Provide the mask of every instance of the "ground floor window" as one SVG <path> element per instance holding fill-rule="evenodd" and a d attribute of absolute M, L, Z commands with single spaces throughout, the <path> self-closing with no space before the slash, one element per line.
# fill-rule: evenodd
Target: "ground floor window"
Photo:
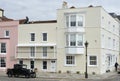
<path fill-rule="evenodd" d="M 23 64 L 23 60 L 19 60 L 19 64 Z"/>
<path fill-rule="evenodd" d="M 97 56 L 89 56 L 89 65 L 94 66 L 98 65 L 97 64 Z"/>
<path fill-rule="evenodd" d="M 31 69 L 34 69 L 34 61 L 32 60 L 30 61 Z"/>
<path fill-rule="evenodd" d="M 47 69 L 47 61 L 43 61 L 43 69 Z"/>
<path fill-rule="evenodd" d="M 66 56 L 66 65 L 74 65 L 75 63 L 75 56 Z"/>
<path fill-rule="evenodd" d="M 0 67 L 6 67 L 6 58 L 4 57 L 0 57 Z"/>

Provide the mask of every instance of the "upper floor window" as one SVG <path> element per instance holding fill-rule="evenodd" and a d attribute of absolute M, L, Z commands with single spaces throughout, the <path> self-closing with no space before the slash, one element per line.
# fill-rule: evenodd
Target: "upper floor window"
<path fill-rule="evenodd" d="M 31 57 L 35 57 L 35 47 L 30 47 L 30 55 Z"/>
<path fill-rule="evenodd" d="M 78 14 L 70 14 L 72 15 L 67 15 L 66 18 L 66 26 L 69 27 L 83 27 L 83 16 L 82 16 Z"/>
<path fill-rule="evenodd" d="M 35 33 L 31 33 L 30 36 L 31 34 L 31 41 L 35 41 Z"/>
<path fill-rule="evenodd" d="M 43 41 L 47 41 L 47 33 L 42 33 L 43 39 Z"/>
<path fill-rule="evenodd" d="M 43 57 L 47 57 L 47 47 L 43 47 Z"/>
<path fill-rule="evenodd" d="M 10 32 L 7 30 L 4 32 L 5 36 L 5 37 L 9 37 L 10 36 Z"/>
<path fill-rule="evenodd" d="M 0 43 L 1 47 L 0 45 L 0 52 L 2 53 L 6 53 L 6 43 Z"/>
<path fill-rule="evenodd" d="M 81 34 L 69 34 L 67 35 L 66 36 L 66 42 L 67 46 L 83 46 L 83 35 Z"/>

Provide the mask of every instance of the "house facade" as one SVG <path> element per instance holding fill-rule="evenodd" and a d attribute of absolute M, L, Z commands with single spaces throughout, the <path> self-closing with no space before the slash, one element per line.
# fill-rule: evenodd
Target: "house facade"
<path fill-rule="evenodd" d="M 57 15 L 58 34 L 57 34 L 59 38 L 58 37 L 57 48 L 57 70 L 60 71 L 67 72 L 65 71 L 76 72 L 84 73 L 85 71 L 85 62 L 86 64 L 85 55 L 85 44 L 84 46 L 85 41 L 88 41 L 88 55 L 87 60 L 88 66 L 88 73 L 93 74 L 91 73 L 101 74 L 109 71 L 113 71 L 115 62 L 119 62 L 119 29 L 120 31 L 119 20 L 118 21 L 117 17 L 113 17 L 108 13 L 100 6 L 96 6 L 96 7 L 91 6 L 89 7 L 81 8 L 77 8 L 73 7 L 69 9 L 59 9 Z M 61 40 L 60 38 L 62 38 L 62 42 Z"/>
<path fill-rule="evenodd" d="M 57 69 L 56 65 L 57 59 L 57 46 L 56 48 L 57 44 L 57 39 L 56 35 L 57 37 L 57 31 L 56 33 L 57 27 L 56 29 L 57 24 L 56 21 L 48 22 L 50 21 L 45 21 L 45 22 L 34 24 L 36 23 L 30 24 L 23 24 L 19 25 L 18 30 L 18 45 L 16 47 L 17 49 L 16 53 L 16 57 L 18 61 L 18 63 L 23 64 L 27 64 L 29 69 L 39 68 L 38 69 L 39 71 L 43 71 L 52 72 L 50 71 L 56 72 L 56 67 Z"/>
<path fill-rule="evenodd" d="M 18 61 L 15 59 L 15 55 L 16 51 L 15 53 L 16 49 L 15 48 L 18 43 L 17 44 L 18 40 L 18 29 L 19 21 L 16 21 L 12 19 L 10 19 L 4 16 L 4 10 L 0 9 L 0 71 L 4 71 L 8 68 L 13 68 L 13 65 Z"/>
<path fill-rule="evenodd" d="M 119 20 L 117 17 L 117 15 L 113 17 L 113 14 L 112 16 L 108 13 L 100 6 L 89 6 L 91 7 L 77 8 L 73 7 L 69 8 L 63 7 L 62 9 L 58 9 L 57 12 L 57 20 L 55 21 L 44 21 L 32 22 L 28 24 L 20 24 L 18 28 L 18 43 L 16 47 L 16 52 L 15 59 L 16 57 L 18 63 L 23 64 L 27 64 L 28 68 L 32 69 L 36 68 L 41 72 L 69 72 L 74 73 L 78 72 L 83 73 L 85 72 L 85 62 L 86 64 L 85 55 L 85 44 L 84 46 L 85 41 L 88 41 L 88 55 L 87 59 L 88 65 L 88 73 L 91 74 L 93 73 L 100 74 L 110 71 L 114 71 L 114 66 L 115 62 L 119 62 L 119 32 L 120 28 L 119 24 Z"/>
<path fill-rule="evenodd" d="M 4 16 L 3 15 L 3 11 L 4 13 L 3 9 L 0 9 L 0 17 Z"/>
<path fill-rule="evenodd" d="M 18 29 L 18 27 L 19 21 L 1 21 L 0 24 L 0 71 L 3 71 L 7 69 L 8 68 L 13 68 L 13 66 L 17 61 L 15 58 L 15 51 L 16 49 L 15 48 L 17 44 L 18 40 L 17 41 L 18 37 L 18 33 L 17 35 Z"/>

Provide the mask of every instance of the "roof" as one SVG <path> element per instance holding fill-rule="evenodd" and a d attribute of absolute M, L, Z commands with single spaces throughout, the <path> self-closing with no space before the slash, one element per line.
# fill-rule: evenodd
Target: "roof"
<path fill-rule="evenodd" d="M 40 23 L 56 23 L 58 21 L 56 20 L 49 20 L 45 21 L 32 21 L 28 22 L 31 24 Z"/>
<path fill-rule="evenodd" d="M 120 21 L 120 15 L 119 15 L 117 17 Z"/>
<path fill-rule="evenodd" d="M 0 11 L 4 11 L 4 10 L 0 8 Z"/>
<path fill-rule="evenodd" d="M 27 19 L 20 19 L 19 22 L 19 24 L 24 24 L 26 20 Z"/>
<path fill-rule="evenodd" d="M 0 21 L 13 21 L 13 19 L 8 18 L 4 16 L 2 17 L 0 17 Z"/>

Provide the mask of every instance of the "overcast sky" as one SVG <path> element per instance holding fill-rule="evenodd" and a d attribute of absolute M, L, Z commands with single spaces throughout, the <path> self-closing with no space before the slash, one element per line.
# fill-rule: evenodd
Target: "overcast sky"
<path fill-rule="evenodd" d="M 62 2 L 65 1 L 67 2 L 69 7 L 74 6 L 78 8 L 81 7 L 86 7 L 90 5 L 97 6 L 103 6 L 104 9 L 108 12 L 114 12 L 118 14 L 120 14 L 120 0 L 0 0 L 0 9 L 1 7 L 4 11 L 5 16 L 9 18 L 12 18 L 17 20 L 18 19 L 23 19 L 27 16 L 28 16 L 30 20 L 55 20 L 56 18 L 56 13 L 58 8 L 59 10 L 62 6 Z"/>

